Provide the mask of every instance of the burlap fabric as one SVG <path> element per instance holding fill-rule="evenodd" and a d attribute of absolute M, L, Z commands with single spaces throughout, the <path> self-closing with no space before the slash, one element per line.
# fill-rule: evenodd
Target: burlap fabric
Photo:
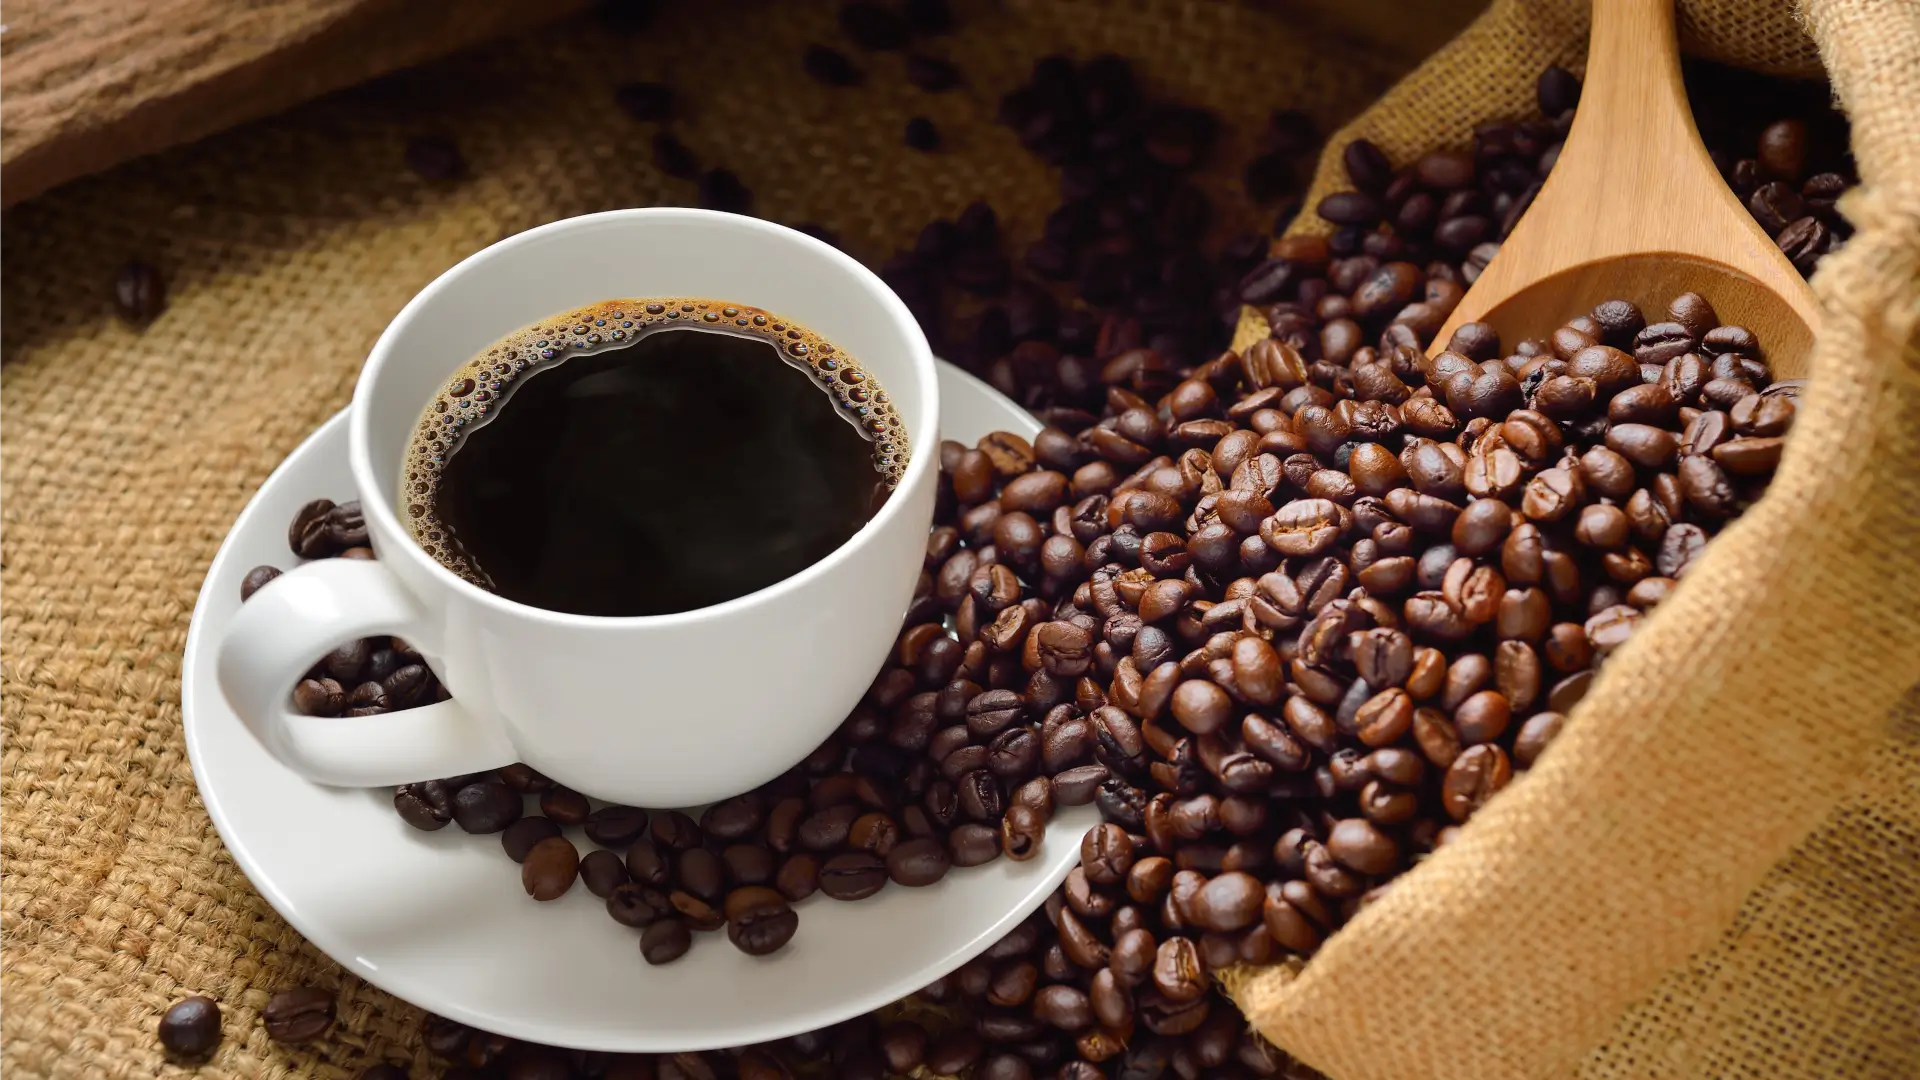
<path fill-rule="evenodd" d="M 1912 603 L 1920 594 L 1920 110 L 1920 7 L 1883 0 L 1806 0 L 1802 6 L 1702 1 L 1682 4 L 1682 39 L 1692 52 L 1777 72 L 1808 73 L 1810 35 L 1848 113 L 1863 186 L 1844 203 L 1859 232 L 1813 279 L 1826 316 L 1798 426 L 1769 496 L 1728 531 L 1606 671 L 1539 766 L 1468 824 L 1463 839 L 1411 871 L 1300 970 L 1274 969 L 1232 980 L 1247 1014 L 1282 1046 L 1340 1079 L 1542 1077 L 1913 1077 L 1920 1071 L 1920 629 Z M 1542 64 L 1576 65 L 1584 49 L 1585 4 L 1574 0 L 1504 0 L 1330 142 L 1308 202 L 1343 185 L 1337 151 L 1349 138 L 1369 137 L 1400 162 L 1437 143 L 1465 144 L 1481 119 L 1526 114 Z"/>
<path fill-rule="evenodd" d="M 382 327 L 414 292 L 463 256 L 503 235 L 566 215 L 632 205 L 694 202 L 694 186 L 656 173 L 646 147 L 652 131 L 615 110 L 611 88 L 622 79 L 663 78 L 684 92 L 691 118 L 675 127 L 707 163 L 732 168 L 758 193 L 757 211 L 777 220 L 824 222 L 858 255 L 877 260 L 912 242 L 921 225 L 986 196 L 1024 247 L 1056 200 L 1057 177 L 992 121 L 997 101 L 1047 51 L 1126 54 L 1166 96 L 1214 108 L 1228 133 L 1205 180 L 1226 230 L 1270 220 L 1231 191 L 1273 107 L 1303 106 L 1328 130 L 1383 91 L 1411 63 L 1296 30 L 1276 12 L 1244 5 L 1065 0 L 959 3 L 960 31 L 929 46 L 966 70 L 968 88 L 933 97 L 907 87 L 898 54 L 859 58 L 872 74 L 865 89 L 826 91 L 799 72 L 805 42 L 838 40 L 831 3 L 669 4 L 643 37 L 610 37 L 589 17 L 496 45 L 95 177 L 12 209 L 4 220 L 4 408 L 0 410 L 0 507 L 4 511 L 3 708 L 0 1071 L 8 1077 L 128 1078 L 186 1074 L 162 1061 L 152 1032 L 160 1011 L 178 996 L 206 992 L 224 1005 L 227 1041 L 201 1077 L 349 1077 L 374 1060 L 410 1061 L 426 1072 L 416 1011 L 347 976 L 293 933 L 252 889 L 222 848 L 196 795 L 180 736 L 179 659 L 200 576 L 235 515 L 274 464 L 347 399 L 355 371 Z M 340 1024 L 324 1043 L 294 1052 L 270 1045 L 257 1017 L 271 991 L 305 981 L 340 989 Z M 171 308 L 142 333 L 118 323 L 105 299 L 118 264 L 136 254 L 156 263 L 171 279 Z M 470 160 L 472 177 L 452 187 L 419 182 L 401 164 L 405 138 L 428 130 L 454 135 Z M 921 111 L 939 123 L 950 149 L 924 156 L 901 146 L 904 120 Z"/>

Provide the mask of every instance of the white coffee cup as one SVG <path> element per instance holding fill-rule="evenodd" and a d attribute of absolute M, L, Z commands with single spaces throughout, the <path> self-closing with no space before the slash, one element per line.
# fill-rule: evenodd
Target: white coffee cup
<path fill-rule="evenodd" d="M 894 643 L 922 563 L 937 485 L 939 390 L 930 349 L 913 316 L 874 274 L 841 252 L 804 234 L 753 218 L 700 210 L 660 208 L 615 211 L 562 220 L 498 242 L 446 271 L 405 306 L 376 343 L 356 385 L 350 417 L 351 469 L 378 561 L 327 559 L 302 565 L 263 587 L 244 604 L 219 648 L 218 682 L 233 708 L 264 746 L 296 772 L 325 785 L 382 786 L 480 771 L 519 761 L 582 793 L 639 806 L 689 806 L 744 792 L 782 773 L 817 747 L 857 704 Z M 454 370 L 497 339 L 537 320 L 606 299 L 679 295 L 734 301 L 790 318 L 820 333 L 860 362 L 888 392 L 913 444 L 910 462 L 893 496 L 857 534 L 817 564 L 773 586 L 717 605 L 670 615 L 609 618 L 546 611 L 504 599 L 467 582 L 422 551 L 402 524 L 394 500 L 406 447 L 420 413 Z M 453 696 L 449 701 L 372 717 L 315 718 L 292 713 L 290 690 L 319 657 L 348 640 L 397 634 L 418 649 Z"/>

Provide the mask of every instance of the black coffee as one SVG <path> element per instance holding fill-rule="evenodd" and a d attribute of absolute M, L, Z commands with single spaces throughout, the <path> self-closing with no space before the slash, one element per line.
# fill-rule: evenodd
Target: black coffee
<path fill-rule="evenodd" d="M 451 570 L 511 600 L 550 610 L 607 617 L 664 614 L 709 606 L 758 590 L 796 574 L 840 546 L 871 518 L 898 480 L 909 457 L 905 431 L 882 388 L 855 363 L 813 332 L 755 308 L 708 300 L 612 300 L 517 331 L 457 371 L 419 420 L 402 477 L 409 527 L 425 549 Z"/>

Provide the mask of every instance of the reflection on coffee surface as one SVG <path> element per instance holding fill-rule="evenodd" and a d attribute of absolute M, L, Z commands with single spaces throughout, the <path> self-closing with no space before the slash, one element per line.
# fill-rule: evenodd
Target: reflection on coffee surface
<path fill-rule="evenodd" d="M 453 572 L 508 599 L 553 611 L 602 616 L 663 615 L 709 606 L 764 588 L 800 572 L 840 546 L 874 515 L 901 477 L 910 456 L 907 433 L 883 388 L 853 358 L 805 327 L 757 308 L 707 299 L 644 298 L 607 301 L 545 320 L 504 337 L 455 372 L 424 411 L 412 436 L 400 480 L 402 513 L 416 542 Z"/>

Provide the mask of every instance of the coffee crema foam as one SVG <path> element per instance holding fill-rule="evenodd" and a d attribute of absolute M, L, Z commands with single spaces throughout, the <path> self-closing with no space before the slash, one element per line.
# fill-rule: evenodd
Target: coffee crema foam
<path fill-rule="evenodd" d="M 649 334 L 671 328 L 725 333 L 766 342 L 791 366 L 813 375 L 820 389 L 833 397 L 841 416 L 875 447 L 873 466 L 889 491 L 898 484 L 912 455 L 907 432 L 886 391 L 854 359 L 811 330 L 756 307 L 703 298 L 629 298 L 604 301 L 545 319 L 506 335 L 455 371 L 423 412 L 409 442 L 400 482 L 406 524 L 415 541 L 431 556 L 467 580 L 492 591 L 495 584 L 463 550 L 449 527 L 434 513 L 433 498 L 446 464 L 469 434 L 505 406 L 521 379 L 576 358 L 629 347 Z"/>

